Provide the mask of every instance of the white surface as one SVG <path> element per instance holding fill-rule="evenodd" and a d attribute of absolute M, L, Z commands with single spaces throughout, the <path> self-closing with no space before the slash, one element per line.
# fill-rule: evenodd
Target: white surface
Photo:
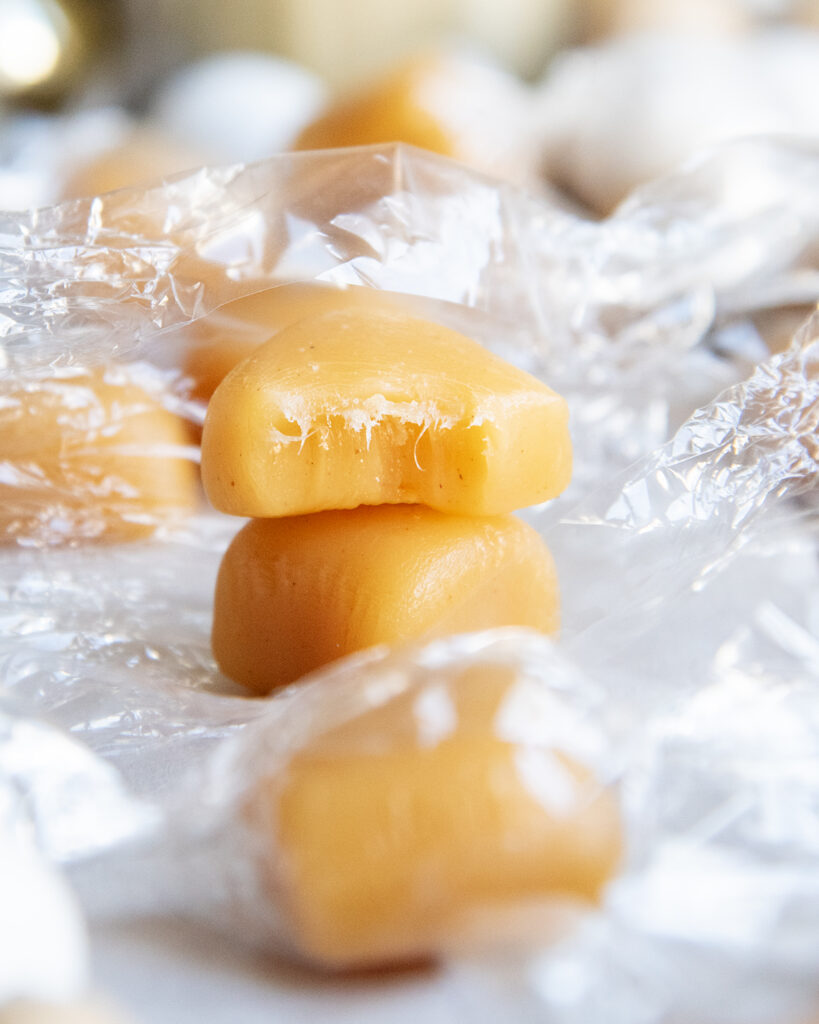
<path fill-rule="evenodd" d="M 463 1019 L 454 985 L 440 972 L 433 968 L 353 977 L 324 977 L 239 949 L 231 949 L 228 939 L 185 924 L 155 921 L 94 928 L 92 935 L 92 965 L 95 987 L 123 1006 L 141 1024 L 271 1024 L 277 1022 L 320 1024 L 406 1024 L 455 1024 Z"/>
<path fill-rule="evenodd" d="M 86 950 L 84 924 L 74 897 L 62 879 L 39 855 L 33 846 L 10 842 L 6 835 L 0 839 L 0 1005 L 18 999 L 62 1000 L 74 998 L 82 991 L 86 982 Z"/>

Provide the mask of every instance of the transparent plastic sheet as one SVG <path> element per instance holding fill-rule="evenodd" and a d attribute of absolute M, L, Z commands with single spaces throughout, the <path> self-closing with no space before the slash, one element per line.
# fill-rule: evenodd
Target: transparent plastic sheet
<path fill-rule="evenodd" d="M 687 792 L 704 794 L 698 766 L 714 736 L 701 727 L 726 669 L 754 678 L 756 624 L 772 622 L 798 651 L 816 635 L 815 437 L 817 404 L 813 326 L 794 348 L 685 424 L 670 444 L 617 479 L 614 471 L 667 436 L 674 381 L 690 379 L 694 355 L 719 372 L 698 376 L 691 394 L 741 372 L 701 344 L 723 315 L 744 323 L 767 281 L 766 303 L 810 298 L 810 247 L 816 225 L 808 187 L 819 161 L 810 149 L 761 144 L 707 157 L 699 166 L 648 191 L 607 225 L 581 223 L 436 158 L 400 149 L 290 158 L 244 170 L 204 172 L 143 196 L 126 193 L 17 218 L 6 226 L 2 284 L 7 382 L 29 381 L 120 356 L 159 367 L 172 382 L 191 338 L 187 322 L 282 275 L 420 293 L 419 305 L 539 373 L 573 398 L 579 471 L 575 498 L 532 513 L 559 560 L 565 593 L 563 654 L 532 638 L 504 654 L 512 667 L 533 662 L 546 690 L 565 676 L 586 681 L 560 693 L 571 717 L 584 719 L 586 693 L 604 694 L 593 715 L 601 782 L 622 777 L 629 841 L 641 841 L 590 934 L 619 936 L 616 895 L 628 884 L 646 885 L 668 839 L 654 824 L 666 769 L 685 809 Z M 48 849 L 57 859 L 74 862 L 85 893 L 133 859 L 135 884 L 103 893 L 108 912 L 173 906 L 269 940 L 280 938 L 273 909 L 259 898 L 259 866 L 271 852 L 250 841 L 243 853 L 229 828 L 249 782 L 240 769 L 259 743 L 273 764 L 289 755 L 297 733 L 280 740 L 275 724 L 325 684 L 268 701 L 244 701 L 215 673 L 208 642 L 211 591 L 219 556 L 236 524 L 205 512 L 138 544 L 52 549 L 11 547 L 2 556 L 4 701 L 19 711 L 46 716 L 117 767 L 132 793 L 151 798 L 161 820 L 149 844 L 125 855 L 119 841 L 99 860 L 84 857 L 109 840 L 89 837 L 88 850 Z M 638 993 L 657 987 L 658 1021 L 680 997 L 662 978 L 681 971 L 679 944 L 671 941 Z M 586 1021 L 602 961 L 580 932 L 573 970 L 587 973 L 571 1011 Z M 565 983 L 553 990 L 516 960 L 514 994 L 523 1008 L 527 978 L 537 1014 L 567 1002 Z M 750 843 L 737 854 L 744 879 L 771 888 L 776 908 L 785 909 L 784 895 Z M 749 161 L 767 169 L 766 185 L 733 209 L 727 183 Z M 687 710 L 698 725 L 685 750 L 674 747 L 669 708 Z M 355 661 L 334 671 L 353 692 L 388 654 L 380 653 L 359 672 Z M 813 966 L 792 958 L 786 966 L 787 992 L 810 988 Z M 173 383 L 166 404 L 196 420 L 202 408 Z M 794 651 L 779 642 L 768 672 L 782 686 Z M 180 233 L 147 245 L 133 229 L 164 222 Z M 623 941 L 621 972 L 599 982 L 625 990 L 634 967 Z M 715 779 L 729 791 L 750 781 L 741 761 Z M 472 642 L 457 641 L 440 656 L 454 666 L 475 652 Z M 221 786 L 198 787 L 185 772 L 218 774 L 232 762 Z M 687 871 L 701 883 L 711 846 L 702 844 Z M 350 715 L 353 703 L 304 717 L 307 724 L 329 725 L 323 714 Z M 326 192 L 326 182 L 347 167 L 349 188 Z M 771 764 L 781 752 L 756 715 Z M 688 946 L 712 951 L 715 940 L 700 933 Z M 413 680 L 412 662 L 396 656 L 399 673 Z M 782 843 L 798 859 L 799 837 Z M 767 792 L 761 783 L 749 796 L 758 803 Z M 738 696 L 750 708 L 758 692 Z"/>
<path fill-rule="evenodd" d="M 817 858 L 819 622 L 819 519 L 817 509 L 819 404 L 817 322 L 813 317 L 792 350 L 759 369 L 752 379 L 695 416 L 670 443 L 628 478 L 588 501 L 546 534 L 557 551 L 581 553 L 580 536 L 588 546 L 568 578 L 590 585 L 566 594 L 567 615 L 577 608 L 578 634 L 566 638 L 566 653 L 592 677 L 605 682 L 625 740 L 621 785 L 631 847 L 625 870 L 609 889 L 603 907 L 564 942 L 487 971 L 487 964 L 462 968 L 462 994 L 475 1019 L 491 1019 L 512 992 L 522 993 L 519 1019 L 567 1022 L 768 1021 L 812 1019 L 819 997 Z M 606 575 L 620 581 L 617 606 L 604 611 L 589 568 L 608 563 Z M 593 541 L 598 529 L 609 537 L 599 548 Z"/>

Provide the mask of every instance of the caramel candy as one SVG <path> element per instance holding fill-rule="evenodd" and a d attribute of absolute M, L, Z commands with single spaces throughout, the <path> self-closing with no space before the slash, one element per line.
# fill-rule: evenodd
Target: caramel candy
<path fill-rule="evenodd" d="M 390 312 L 341 311 L 301 321 L 280 332 L 228 375 L 212 397 L 205 423 L 202 450 L 203 481 L 210 500 L 221 511 L 244 516 L 273 517 L 384 503 L 418 503 L 456 514 L 493 515 L 547 500 L 564 490 L 572 473 L 567 403 L 544 384 L 495 356 L 475 342 L 442 326 Z"/>
<path fill-rule="evenodd" d="M 455 126 L 448 127 L 433 87 L 424 92 L 424 80 L 435 74 L 438 68 L 437 62 L 425 59 L 409 62 L 351 97 L 342 99 L 301 132 L 294 147 L 299 150 L 336 148 L 401 141 L 451 157 L 457 155 L 458 143 Z"/>
<path fill-rule="evenodd" d="M 0 540 L 51 543 L 86 538 L 127 539 L 148 535 L 159 525 L 192 510 L 197 500 L 196 467 L 184 451 L 189 442 L 186 424 L 118 370 L 71 377 L 40 380 L 0 395 Z"/>
<path fill-rule="evenodd" d="M 526 89 L 519 81 L 496 66 L 453 53 L 432 50 L 407 61 L 354 94 L 340 99 L 301 132 L 293 148 L 297 150 L 317 150 L 402 142 L 438 153 L 509 180 L 533 183 L 537 177 L 537 148 L 532 101 Z"/>
<path fill-rule="evenodd" d="M 270 692 L 337 658 L 374 645 L 507 625 L 529 626 L 550 634 L 559 626 L 558 586 L 551 556 L 536 531 L 513 516 L 467 517 L 446 515 L 421 506 L 372 506 L 282 519 L 255 520 L 240 530 L 223 558 L 216 586 L 212 640 L 215 659 L 226 676 L 258 693 Z"/>
<path fill-rule="evenodd" d="M 408 690 L 331 731 L 310 737 L 287 764 L 257 790 L 250 808 L 263 828 L 274 832 L 274 851 L 270 882 L 286 917 L 291 942 L 301 957 L 333 969 L 371 967 L 426 958 L 447 950 L 515 936 L 515 929 L 532 925 L 532 909 L 543 911 L 562 898 L 594 902 L 615 870 L 621 855 L 621 828 L 616 801 L 587 768 L 561 750 L 507 740 L 504 720 L 529 709 L 510 707 L 521 687 L 512 669 L 477 664 L 447 682 Z"/>
<path fill-rule="evenodd" d="M 117 145 L 104 150 L 76 167 L 63 188 L 63 198 L 68 199 L 101 195 L 114 190 L 157 182 L 164 178 L 198 166 L 204 161 L 201 155 L 177 144 L 162 134 L 145 130 L 133 132 Z"/>
<path fill-rule="evenodd" d="M 228 372 L 253 353 L 260 344 L 285 327 L 304 318 L 339 309 L 393 307 L 399 300 L 396 296 L 370 288 L 357 286 L 342 288 L 309 282 L 297 282 L 268 288 L 228 303 L 193 325 L 194 343 L 187 356 L 185 371 L 193 383 L 191 396 L 207 402 Z"/>

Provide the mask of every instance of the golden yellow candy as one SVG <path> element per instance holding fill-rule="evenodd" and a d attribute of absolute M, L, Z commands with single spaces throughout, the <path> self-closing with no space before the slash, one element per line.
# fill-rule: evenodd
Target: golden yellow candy
<path fill-rule="evenodd" d="M 210 500 L 221 511 L 243 516 L 274 517 L 384 503 L 419 503 L 455 514 L 492 515 L 551 499 L 566 487 L 572 470 L 567 403 L 541 382 L 493 355 L 472 340 L 436 324 L 385 311 L 340 311 L 294 323 L 262 346 L 225 378 L 210 402 L 203 435 L 202 477 Z"/>
<path fill-rule="evenodd" d="M 366 287 L 340 288 L 311 282 L 299 282 L 265 288 L 255 293 L 227 303 L 192 325 L 193 343 L 186 358 L 185 371 L 192 381 L 191 395 L 207 402 L 228 372 L 254 352 L 260 345 L 285 327 L 304 318 L 342 309 L 395 307 L 401 299 L 397 296 Z"/>
<path fill-rule="evenodd" d="M 68 199 L 101 195 L 117 189 L 154 184 L 169 176 L 195 168 L 204 162 L 202 155 L 177 144 L 172 140 L 158 133 L 143 130 L 134 132 L 117 145 L 104 150 L 76 167 L 63 188 L 63 198 Z"/>
<path fill-rule="evenodd" d="M 560 751 L 505 740 L 500 716 L 516 688 L 515 672 L 494 665 L 470 668 L 445 684 L 407 692 L 329 732 L 312 736 L 283 768 L 257 788 L 249 808 L 258 828 L 271 831 L 270 883 L 285 914 L 291 942 L 298 954 L 329 969 L 370 967 L 425 958 L 454 947 L 492 939 L 498 928 L 509 934 L 519 913 L 562 897 L 596 900 L 621 856 L 621 825 L 616 801 L 587 768 Z"/>
<path fill-rule="evenodd" d="M 190 440 L 186 424 L 140 387 L 125 378 L 121 369 L 72 377 L 43 380 L 5 392 L 0 397 L 0 540 L 57 543 L 85 538 L 126 539 L 149 535 L 157 526 L 191 511 L 197 502 L 196 467 L 184 451 Z"/>
<path fill-rule="evenodd" d="M 214 655 L 224 674 L 257 693 L 268 693 L 339 657 L 370 646 L 506 625 L 529 626 L 550 634 L 560 625 L 557 581 L 551 556 L 536 531 L 513 516 L 481 517 L 448 516 L 421 506 L 381 506 L 251 522 L 236 535 L 222 562 L 216 587 L 212 641 Z"/>
<path fill-rule="evenodd" d="M 414 57 L 351 95 L 342 97 L 301 133 L 293 148 L 300 150 L 322 150 L 343 147 L 405 143 L 449 157 L 493 175 L 542 188 L 535 106 L 527 88 L 515 77 L 486 62 L 451 52 L 433 50 Z"/>
<path fill-rule="evenodd" d="M 459 156 L 457 130 L 446 115 L 446 70 L 439 57 L 431 56 L 407 62 L 391 73 L 350 97 L 341 99 L 302 132 L 293 148 L 300 150 L 314 150 L 396 142 L 404 142 L 451 157 Z"/>

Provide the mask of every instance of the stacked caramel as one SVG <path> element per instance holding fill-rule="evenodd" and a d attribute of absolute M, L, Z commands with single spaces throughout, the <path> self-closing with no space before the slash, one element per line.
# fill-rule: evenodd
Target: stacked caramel
<path fill-rule="evenodd" d="M 204 487 L 217 509 L 251 518 L 223 557 L 215 594 L 213 651 L 224 673 L 256 693 L 267 693 L 343 655 L 371 646 L 514 623 L 553 633 L 559 620 L 557 583 L 551 556 L 534 530 L 508 513 L 513 509 L 549 499 L 566 487 L 572 463 L 565 402 L 544 385 L 455 331 L 412 317 L 362 289 L 356 300 L 288 325 L 230 372 L 211 398 L 203 436 L 202 464 Z M 521 905 L 540 906 L 561 895 L 594 900 L 619 858 L 617 805 L 588 768 L 545 745 L 525 746 L 506 737 L 500 723 L 524 683 L 513 668 L 479 664 L 425 690 L 403 689 L 329 729 L 307 724 L 307 736 L 285 764 L 254 782 L 246 811 L 257 835 L 269 837 L 264 871 L 295 953 L 329 968 L 366 967 L 423 958 L 520 922 Z"/>
<path fill-rule="evenodd" d="M 523 625 L 553 633 L 558 625 L 557 583 L 551 558 L 536 532 L 508 512 L 556 496 L 569 480 L 571 460 L 566 403 L 546 386 L 455 331 L 383 307 L 348 308 L 307 317 L 281 331 L 228 374 L 210 401 L 203 437 L 202 470 L 206 493 L 218 510 L 254 518 L 237 536 L 223 560 L 216 591 L 212 647 L 225 674 L 260 694 L 285 684 L 341 656 L 372 645 L 505 625 Z"/>

